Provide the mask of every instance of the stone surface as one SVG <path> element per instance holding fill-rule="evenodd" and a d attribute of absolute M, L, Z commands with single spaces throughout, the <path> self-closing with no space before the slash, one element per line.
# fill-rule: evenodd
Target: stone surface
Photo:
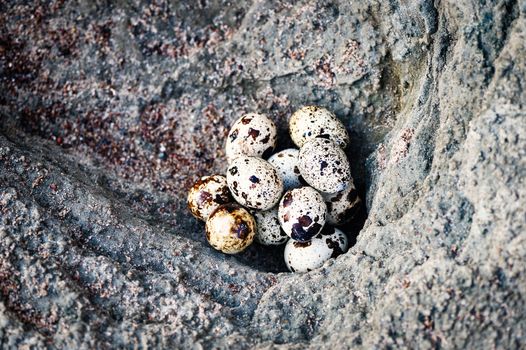
<path fill-rule="evenodd" d="M 200 1 L 158 2 L 49 1 L 3 1 L 0 6 L 0 342 L 3 348 L 33 347 L 82 348 L 132 347 L 313 348 L 520 348 L 526 336 L 525 139 L 526 5 L 524 1 L 390 2 Z M 284 137 L 291 112 L 304 104 L 319 104 L 331 109 L 345 124 L 351 135 L 349 155 L 357 188 L 367 204 L 368 217 L 350 252 L 307 274 L 286 274 L 279 249 L 254 246 L 239 256 L 224 256 L 207 245 L 202 226 L 185 209 L 186 188 L 200 176 L 225 171 L 224 143 L 229 124 L 244 113 L 257 111 L 271 116 L 281 131 L 280 149 L 292 146 Z M 351 239 L 356 235 L 359 224 L 348 227 Z"/>

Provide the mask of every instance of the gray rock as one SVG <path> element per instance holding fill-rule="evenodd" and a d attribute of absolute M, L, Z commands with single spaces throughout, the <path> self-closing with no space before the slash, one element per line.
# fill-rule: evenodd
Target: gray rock
<path fill-rule="evenodd" d="M 526 3 L 513 1 L 493 2 L 306 2 L 263 1 L 135 2 L 65 1 L 30 3 L 15 1 L 0 4 L 0 235 L 0 343 L 3 348 L 35 347 L 78 348 L 138 347 L 177 348 L 521 348 L 526 335 L 525 143 Z M 257 111 L 270 115 L 281 130 L 280 149 L 290 147 L 286 123 L 294 109 L 307 104 L 319 104 L 333 110 L 351 132 L 351 145 L 348 151 L 356 184 L 367 205 L 367 221 L 348 226 L 348 235 L 357 241 L 348 253 L 307 274 L 288 274 L 279 250 L 255 245 L 239 256 L 224 256 L 207 245 L 202 226 L 185 210 L 185 191 L 198 176 L 225 171 L 224 143 L 229 124 L 243 113 Z"/>

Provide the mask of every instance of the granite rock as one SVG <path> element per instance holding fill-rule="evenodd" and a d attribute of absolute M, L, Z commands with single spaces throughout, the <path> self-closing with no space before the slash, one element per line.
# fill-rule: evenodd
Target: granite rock
<path fill-rule="evenodd" d="M 526 144 L 525 139 L 526 5 L 524 1 L 401 2 L 289 1 L 72 1 L 9 1 L 0 3 L 0 341 L 2 348 L 108 348 L 112 347 L 201 348 L 521 348 L 526 336 L 526 213 Z M 200 176 L 225 171 L 224 142 L 230 123 L 246 112 L 262 112 L 274 119 L 280 131 L 279 150 L 293 145 L 286 136 L 288 119 L 295 108 L 316 103 L 334 111 L 350 132 L 352 142 L 347 150 L 357 188 L 365 203 L 367 218 L 346 228 L 353 244 L 348 253 L 307 274 L 286 274 L 281 249 L 254 245 L 238 256 L 226 256 L 207 246 L 203 226 L 184 207 L 187 187 Z"/>

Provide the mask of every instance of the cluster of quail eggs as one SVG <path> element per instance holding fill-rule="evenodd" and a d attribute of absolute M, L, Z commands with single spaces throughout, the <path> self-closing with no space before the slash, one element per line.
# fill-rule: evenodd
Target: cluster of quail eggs
<path fill-rule="evenodd" d="M 252 113 L 242 116 L 231 126 L 226 143 L 226 153 L 228 164 L 226 175 L 215 175 L 203 177 L 194 184 L 188 195 L 188 207 L 195 217 L 206 222 L 206 238 L 212 247 L 227 254 L 235 254 L 245 250 L 255 239 L 259 244 L 273 246 L 285 244 L 284 261 L 291 272 L 307 272 L 322 266 L 325 261 L 346 252 L 348 248 L 348 240 L 345 234 L 336 227 L 351 220 L 361 203 L 354 186 L 349 162 L 344 151 L 350 140 L 344 125 L 327 109 L 315 106 L 306 106 L 296 111 L 290 118 L 289 130 L 292 140 L 298 149 L 292 148 L 273 153 L 277 145 L 277 129 L 273 121 L 263 114 Z"/>

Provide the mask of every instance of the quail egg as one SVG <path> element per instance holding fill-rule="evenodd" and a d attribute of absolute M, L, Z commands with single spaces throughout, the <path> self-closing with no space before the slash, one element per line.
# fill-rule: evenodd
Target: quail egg
<path fill-rule="evenodd" d="M 201 220 L 206 221 L 211 212 L 221 205 L 232 201 L 225 176 L 219 175 L 214 175 L 210 176 L 205 176 L 195 182 L 188 194 L 187 201 L 188 207 L 193 216 Z"/>
<path fill-rule="evenodd" d="M 351 180 L 349 187 L 344 191 L 333 194 L 322 194 L 327 206 L 327 223 L 334 225 L 341 225 L 346 223 L 353 219 L 361 207 L 361 200 L 357 193 L 354 185 Z"/>
<path fill-rule="evenodd" d="M 296 189 L 290 190 L 286 192 L 279 204 L 278 215 L 280 223 L 286 234 L 296 241 L 303 242 L 309 241 L 313 237 L 320 232 L 326 220 L 326 205 L 320 193 L 310 187 L 304 187 Z"/>
<path fill-rule="evenodd" d="M 227 137 L 226 146 L 226 155 L 229 163 L 239 156 L 249 156 L 262 157 L 266 158 L 270 156 L 276 146 L 277 138 L 277 128 L 273 121 L 263 114 L 249 113 L 236 120 L 231 128 Z"/>
<path fill-rule="evenodd" d="M 300 150 L 298 164 L 298 168 L 303 178 L 309 185 L 322 192 L 329 193 L 341 192 L 347 188 L 352 180 L 349 162 L 343 150 L 333 141 L 321 138 L 315 138 L 306 142 Z"/>
<path fill-rule="evenodd" d="M 328 260 L 346 252 L 348 248 L 348 240 L 345 234 L 340 230 L 327 225 L 320 233 L 307 242 L 299 242 L 291 240 L 285 245 L 284 256 L 285 262 L 288 268 L 292 272 L 308 272 L 320 267 Z"/>
<path fill-rule="evenodd" d="M 267 161 L 274 166 L 278 171 L 282 178 L 284 185 L 285 190 L 301 187 L 302 185 L 300 178 L 301 176 L 297 165 L 299 150 L 291 148 L 283 150 L 272 155 Z"/>
<path fill-rule="evenodd" d="M 205 226 L 207 240 L 213 248 L 228 254 L 235 254 L 240 252 L 247 248 L 253 241 L 256 231 L 256 223 L 252 215 L 245 209 L 237 204 L 231 203 L 222 205 L 210 214 Z"/>
<path fill-rule="evenodd" d="M 263 245 L 280 245 L 286 242 L 290 238 L 282 231 L 278 217 L 278 208 L 276 207 L 266 211 L 255 211 L 253 214 L 256 221 L 257 229 L 255 238 L 257 242 Z"/>
<path fill-rule="evenodd" d="M 342 149 L 346 148 L 350 141 L 348 133 L 342 122 L 332 113 L 323 107 L 313 106 L 306 106 L 296 111 L 291 117 L 289 124 L 289 129 L 292 140 L 300 148 L 309 140 L 317 137 L 322 138 L 329 139 L 337 143 Z"/>
<path fill-rule="evenodd" d="M 283 191 L 283 182 L 276 169 L 270 163 L 260 158 L 243 156 L 235 159 L 229 166 L 227 170 L 227 184 L 235 200 L 242 205 L 253 209 L 266 210 L 270 209 L 277 204 Z"/>

